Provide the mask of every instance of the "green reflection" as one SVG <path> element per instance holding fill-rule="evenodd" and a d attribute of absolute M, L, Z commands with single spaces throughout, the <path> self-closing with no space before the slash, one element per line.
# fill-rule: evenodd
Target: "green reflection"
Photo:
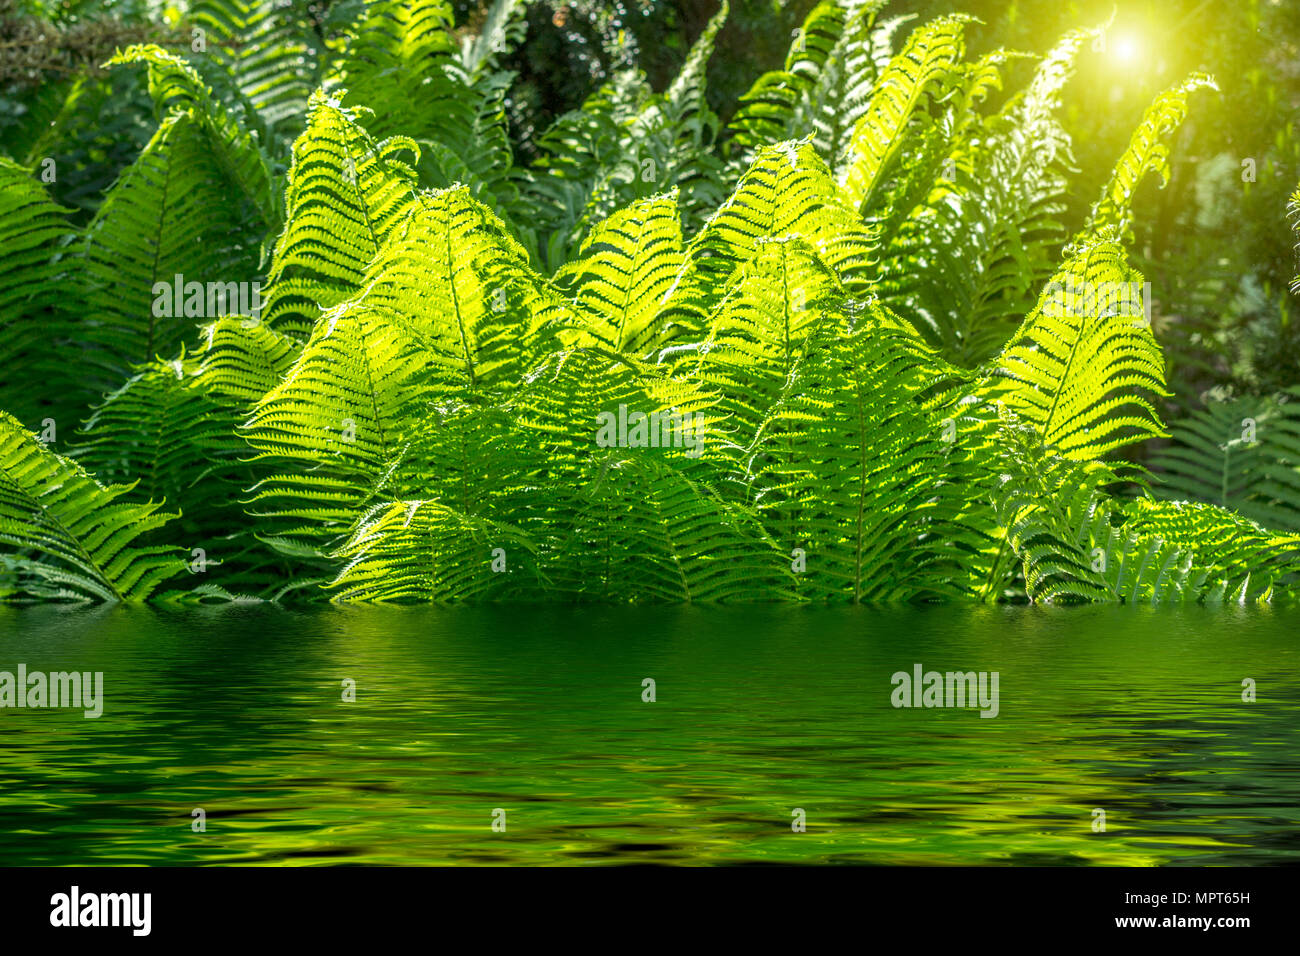
<path fill-rule="evenodd" d="M 0 709 L 0 864 L 673 863 L 797 862 L 1187 865 L 1297 862 L 1295 780 L 1300 767 L 1295 610 L 1101 607 L 1072 610 L 1002 607 L 872 610 L 860 608 L 525 608 L 387 609 L 229 607 L 172 613 L 137 609 L 0 608 L 0 668 L 103 670 L 105 716 L 88 721 L 77 711 Z M 1000 714 L 990 721 L 973 710 L 892 708 L 890 675 L 919 663 L 927 669 L 1000 672 Z M 1245 677 L 1257 681 L 1257 701 L 1240 699 Z M 206 810 L 207 831 L 190 830 L 195 807 Z M 495 808 L 506 809 L 506 833 L 490 829 Z M 642 680 L 656 681 L 656 702 L 642 702 Z M 790 829 L 795 808 L 806 811 L 807 832 Z M 1106 832 L 1091 830 L 1097 808 L 1106 811 Z M 347 679 L 356 681 L 356 702 L 342 700 Z"/>

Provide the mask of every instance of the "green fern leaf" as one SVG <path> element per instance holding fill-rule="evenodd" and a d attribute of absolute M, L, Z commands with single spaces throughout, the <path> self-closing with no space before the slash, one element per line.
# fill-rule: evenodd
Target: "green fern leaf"
<path fill-rule="evenodd" d="M 763 150 L 726 203 L 713 216 L 688 247 L 688 253 L 700 275 L 710 309 L 735 270 L 756 255 L 762 240 L 797 236 L 807 241 L 850 291 L 865 287 L 874 236 L 834 183 L 829 170 L 809 143 L 785 143 Z"/>
<path fill-rule="evenodd" d="M 952 15 L 935 20 L 915 31 L 875 84 L 870 104 L 855 128 L 841 178 L 850 202 L 858 209 L 875 209 L 875 197 L 886 175 L 903 150 L 911 121 L 928 97 L 939 95 L 961 75 L 958 65 L 964 53 L 963 30 L 973 18 L 963 15 Z"/>
<path fill-rule="evenodd" d="M 224 105 L 214 98 L 212 91 L 184 60 L 154 45 L 135 45 L 110 59 L 107 65 L 145 63 L 148 68 L 150 92 L 163 115 L 176 111 L 186 112 L 202 126 L 208 138 L 212 153 L 224 177 L 235 184 L 252 201 L 264 225 L 271 231 L 278 229 L 282 216 L 279 194 L 271 176 L 271 162 L 256 134 L 245 129 Z M 252 113 L 251 106 L 244 115 Z"/>
<path fill-rule="evenodd" d="M 579 260 L 562 268 L 555 276 L 556 286 L 573 292 L 575 305 L 588 317 L 587 328 L 595 341 L 621 352 L 644 355 L 664 343 L 663 328 L 669 299 L 676 293 L 686 261 L 675 194 L 638 201 L 600 224 L 583 243 Z"/>
<path fill-rule="evenodd" d="M 1146 112 L 1123 154 L 1117 162 L 1111 177 L 1093 208 L 1089 221 L 1076 243 L 1101 235 L 1108 230 L 1114 230 L 1126 240 L 1131 231 L 1131 206 L 1136 189 L 1148 172 L 1155 171 L 1160 175 L 1163 187 L 1169 180 L 1168 147 L 1164 139 L 1172 136 L 1186 117 L 1188 110 L 1188 98 L 1192 92 L 1202 89 L 1218 89 L 1213 79 L 1205 74 L 1194 73 L 1183 83 L 1158 95 Z"/>
<path fill-rule="evenodd" d="M 310 94 L 319 81 L 320 62 L 311 30 L 275 0 L 195 0 L 189 6 L 189 20 L 195 26 L 206 31 L 205 54 L 219 60 L 232 77 L 241 94 L 254 108 L 270 130 L 300 122 Z"/>
<path fill-rule="evenodd" d="M 320 91 L 312 96 L 307 128 L 295 144 L 286 195 L 287 222 L 275 245 L 262 320 L 278 331 L 305 337 L 321 314 L 355 293 L 380 246 L 416 205 L 413 169 L 399 158 L 404 152 L 420 155 L 413 141 L 403 136 L 376 142 L 357 121 L 358 111 L 344 107 Z"/>
<path fill-rule="evenodd" d="M 690 380 L 699 381 L 720 395 L 720 405 L 734 420 L 740 446 L 750 444 L 809 348 L 821 338 L 817 331 L 828 321 L 833 324 L 843 318 L 844 290 L 836 274 L 819 259 L 812 247 L 798 237 L 764 241 L 755 257 L 737 271 L 708 320 L 708 334 L 697 342 L 670 350 L 676 372 Z"/>
<path fill-rule="evenodd" d="M 172 515 L 160 513 L 154 504 L 132 504 L 116 500 L 130 491 L 130 486 L 102 486 L 74 462 L 48 450 L 12 416 L 0 412 L 0 541 L 17 552 L 7 560 L 18 571 L 18 591 L 42 598 L 117 601 L 146 600 L 159 585 L 185 568 L 173 547 L 141 544 L 140 539 L 165 525 Z"/>
<path fill-rule="evenodd" d="M 66 211 L 53 203 L 25 168 L 0 156 L 0 246 L 5 250 L 0 260 L 0 401 L 20 418 L 34 423 L 47 414 L 62 418 L 57 396 L 81 391 L 77 381 L 68 372 L 68 353 L 77 346 L 53 333 L 69 324 L 61 309 L 65 295 L 65 266 L 58 261 L 74 233 L 65 216 Z"/>
<path fill-rule="evenodd" d="M 988 543 L 986 533 L 961 521 L 979 477 L 966 443 L 955 439 L 960 431 L 944 428 L 949 414 L 926 406 L 925 398 L 945 372 L 942 365 L 900 321 L 875 308 L 854 318 L 852 328 L 826 329 L 820 347 L 807 350 L 750 450 L 750 472 L 756 504 L 783 551 L 806 562 L 806 574 L 796 574 L 801 592 L 819 598 L 870 602 L 951 598 L 966 592 L 968 558 Z"/>
<path fill-rule="evenodd" d="M 81 267 L 87 310 L 77 336 L 93 347 L 84 354 L 86 383 L 104 392 L 118 387 L 133 365 L 177 352 L 212 306 L 205 295 L 196 315 L 175 315 L 181 304 L 173 293 L 180 275 L 185 283 L 256 283 L 257 277 L 253 220 L 237 200 L 238 190 L 213 159 L 210 140 L 193 111 L 174 112 L 163 121 L 144 153 L 121 177 L 86 230 Z M 191 294 L 182 291 L 187 313 Z"/>
<path fill-rule="evenodd" d="M 1185 416 L 1171 425 L 1172 443 L 1154 453 L 1150 463 L 1157 476 L 1152 490 L 1160 499 L 1197 500 L 1231 509 L 1269 528 L 1300 531 L 1300 403 L 1300 386 L 1274 398 L 1242 398 L 1230 401 L 1209 400 L 1205 408 Z"/>
<path fill-rule="evenodd" d="M 823 0 L 812 9 L 794 38 L 782 70 L 764 74 L 742 98 L 728 129 L 733 133 L 727 149 L 742 169 L 750 164 L 762 147 L 781 141 L 811 136 L 820 154 L 836 166 L 848 151 L 851 134 L 869 104 L 871 91 L 882 68 L 876 58 L 882 47 L 887 49 L 892 31 L 908 18 L 897 18 L 886 31 L 876 27 L 876 18 L 884 0 Z"/>
<path fill-rule="evenodd" d="M 1057 274 L 1014 338 L 984 366 L 980 395 L 988 401 L 1001 401 L 1036 428 L 1041 441 L 1071 460 L 1096 459 L 1137 439 L 1165 434 L 1153 401 L 1166 393 L 1162 353 L 1142 312 L 1142 277 L 1128 267 L 1118 243 L 1098 242 L 1084 248 Z"/>
<path fill-rule="evenodd" d="M 524 17 L 529 0 L 494 0 L 488 10 L 477 35 L 462 39 L 460 55 L 461 63 L 469 76 L 475 77 L 494 68 L 496 58 L 516 47 L 522 42 L 527 26 Z"/>
<path fill-rule="evenodd" d="M 407 603 L 417 601 L 502 600 L 529 588 L 519 580 L 532 581 L 535 590 L 537 574 L 532 558 L 533 547 L 525 535 L 508 526 L 465 516 L 435 501 L 403 501 L 376 506 L 362 518 L 355 532 L 336 554 L 348 562 L 329 585 L 337 602 Z"/>

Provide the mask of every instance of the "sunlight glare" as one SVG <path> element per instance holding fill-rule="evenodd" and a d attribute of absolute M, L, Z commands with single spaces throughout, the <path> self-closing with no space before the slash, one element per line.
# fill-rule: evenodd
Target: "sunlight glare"
<path fill-rule="evenodd" d="M 1129 33 L 1117 38 L 1112 48 L 1114 57 L 1121 62 L 1132 62 L 1138 58 L 1139 45 L 1135 37 Z"/>

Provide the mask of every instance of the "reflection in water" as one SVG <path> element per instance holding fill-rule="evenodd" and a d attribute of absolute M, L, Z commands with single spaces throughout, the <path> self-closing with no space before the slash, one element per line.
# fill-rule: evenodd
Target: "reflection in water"
<path fill-rule="evenodd" d="M 0 864 L 785 862 L 1102 864 L 1244 864 L 1300 861 L 1294 781 L 1300 768 L 1295 610 L 1092 608 L 604 608 L 306 609 L 237 606 L 173 612 L 138 609 L 0 609 L 0 669 L 104 671 L 104 716 L 86 721 L 79 710 L 0 710 Z M 1000 706 L 996 720 L 971 709 L 894 709 L 891 675 L 920 663 L 928 670 L 1000 672 Z M 1241 701 L 1244 678 L 1257 681 L 1257 702 Z M 206 833 L 190 829 L 195 807 L 206 811 Z M 806 833 L 790 828 L 796 808 L 806 812 Z M 655 680 L 655 702 L 642 702 L 644 678 Z M 1105 810 L 1106 832 L 1092 832 L 1095 809 Z M 344 702 L 344 680 L 356 681 L 356 702 Z M 506 832 L 491 829 L 497 808 L 505 810 Z"/>

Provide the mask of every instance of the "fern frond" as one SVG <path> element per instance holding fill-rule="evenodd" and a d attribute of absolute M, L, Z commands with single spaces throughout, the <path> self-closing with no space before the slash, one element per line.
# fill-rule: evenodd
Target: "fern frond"
<path fill-rule="evenodd" d="M 493 0 L 476 36 L 462 39 L 460 55 L 462 65 L 469 76 L 474 77 L 480 73 L 492 69 L 496 58 L 519 45 L 526 34 L 527 26 L 524 16 L 529 0 Z"/>
<path fill-rule="evenodd" d="M 1103 494 L 1103 487 L 1117 478 L 1112 470 L 1096 461 L 1075 462 L 1055 455 L 1043 447 L 1034 429 L 1012 421 L 1000 430 L 999 454 L 1005 470 L 994 498 L 996 513 L 1005 530 L 1006 541 L 1022 565 L 1025 592 L 1032 603 L 1103 602 L 1121 600 L 1166 600 L 1195 596 L 1190 585 L 1188 556 L 1162 539 L 1143 536 L 1121 527 L 1115 504 Z"/>
<path fill-rule="evenodd" d="M 219 319 L 202 330 L 204 348 L 194 356 L 192 371 L 187 372 L 210 394 L 229 407 L 249 409 L 285 377 L 294 363 L 302 343 L 295 338 L 271 330 L 266 325 L 241 316 Z"/>
<path fill-rule="evenodd" d="M 885 0 L 821 0 L 808 15 L 792 43 L 782 70 L 763 74 L 745 94 L 728 128 L 733 135 L 728 145 L 729 154 L 741 169 L 748 166 L 762 147 L 781 141 L 812 136 L 815 146 L 828 163 L 837 164 L 847 152 L 850 136 L 868 105 L 872 88 L 882 68 L 873 55 L 888 45 L 891 33 L 905 20 L 898 17 L 888 31 L 876 27 L 876 17 Z"/>
<path fill-rule="evenodd" d="M 608 457 L 582 487 L 572 537 L 562 545 L 555 560 L 566 574 L 584 582 L 584 594 L 603 601 L 719 602 L 790 599 L 794 594 L 788 563 L 748 509 L 723 499 L 714 491 L 664 462 L 626 454 Z"/>
<path fill-rule="evenodd" d="M 541 207 L 538 235 L 549 236 L 546 246 L 535 250 L 535 257 L 551 271 L 568 262 L 595 225 L 630 203 L 676 188 L 682 217 L 689 230 L 723 199 L 721 162 L 712 154 L 718 123 L 704 98 L 705 67 L 712 54 L 715 39 L 730 9 L 725 0 L 692 47 L 678 76 L 662 95 L 654 94 L 639 71 L 622 71 L 586 101 L 581 109 L 562 116 L 538 143 L 544 153 L 524 175 L 523 194 L 530 208 Z"/>
<path fill-rule="evenodd" d="M 1300 186 L 1296 190 L 1292 195 L 1288 204 L 1288 210 L 1293 228 L 1300 237 Z M 1291 288 L 1294 293 L 1300 294 L 1300 274 L 1293 280 Z M 1299 244 L 1296 248 L 1300 248 Z"/>
<path fill-rule="evenodd" d="M 185 111 L 201 125 L 207 135 L 214 158 L 223 175 L 251 200 L 266 228 L 271 231 L 278 230 L 282 217 L 279 191 L 272 178 L 271 161 L 256 133 L 245 128 L 227 108 L 213 96 L 212 90 L 186 61 L 152 44 L 132 46 L 110 59 L 106 65 L 146 64 L 148 71 L 150 92 L 163 116 L 174 111 Z"/>
<path fill-rule="evenodd" d="M 247 210 L 232 195 L 238 196 L 238 186 L 228 179 L 214 159 L 204 123 L 190 110 L 174 112 L 163 120 L 146 150 L 116 183 L 86 231 L 81 262 L 87 309 L 78 336 L 94 347 L 86 352 L 86 382 L 103 391 L 118 387 L 133 365 L 149 362 L 157 356 L 174 354 L 208 312 L 207 300 L 191 311 L 189 292 L 182 292 L 188 315 L 177 315 L 174 291 L 179 275 L 184 283 L 257 283 L 256 228 Z"/>
<path fill-rule="evenodd" d="M 430 404 L 385 478 L 384 488 L 394 498 L 420 494 L 424 500 L 441 502 L 464 517 L 509 523 L 533 530 L 544 542 L 546 530 L 536 521 L 542 503 L 536 491 L 536 477 L 549 467 L 541 454 L 536 432 L 527 427 L 517 408 L 498 393 L 443 397 Z M 513 401 L 518 403 L 521 394 L 514 392 Z"/>
<path fill-rule="evenodd" d="M 533 557 L 533 545 L 524 534 L 508 526 L 461 514 L 438 502 L 416 500 L 377 505 L 362 518 L 355 531 L 334 556 L 348 561 L 330 584 L 336 602 L 405 603 L 415 601 L 501 600 L 535 588 L 538 575 Z"/>
<path fill-rule="evenodd" d="M 513 74 L 495 72 L 480 75 L 466 88 L 464 110 L 458 121 L 440 124 L 430 135 L 417 140 L 423 148 L 420 167 L 422 184 L 437 188 L 445 188 L 461 184 L 468 186 L 474 196 L 490 206 L 514 228 L 514 219 L 522 213 L 519 208 L 519 192 L 512 174 L 513 161 L 507 125 L 506 102 Z"/>
<path fill-rule="evenodd" d="M 1025 93 L 1012 97 L 996 116 L 954 136 L 939 155 L 945 167 L 918 207 L 908 208 L 909 201 L 894 201 L 882 235 L 881 280 L 875 290 L 883 302 L 906 318 L 954 363 L 971 368 L 995 353 L 1008 339 L 1057 265 L 1057 250 L 1066 237 L 1058 218 L 1063 210 L 1071 148 L 1070 139 L 1055 117 L 1062 87 L 1070 79 L 1077 50 L 1098 30 L 1084 29 L 1068 33 L 1042 61 Z"/>
<path fill-rule="evenodd" d="M 509 235 L 506 225 L 488 208 L 473 198 L 466 186 L 421 194 L 419 207 L 378 253 L 364 284 L 364 292 L 344 308 L 376 311 L 407 332 L 425 352 L 424 360 L 437 366 L 446 377 L 470 388 L 499 379 L 516 380 L 535 358 L 536 333 L 548 322 L 560 322 L 572 314 L 555 292 L 528 267 L 526 251 Z"/>
<path fill-rule="evenodd" d="M 84 439 L 76 451 L 77 460 L 105 481 L 135 481 L 136 496 L 149 500 L 166 500 L 175 504 L 190 500 L 192 487 L 220 468 L 220 459 L 233 460 L 247 450 L 233 433 L 239 419 L 233 414 L 222 414 L 222 407 L 201 391 L 185 386 L 185 362 L 181 358 L 172 363 L 153 363 L 143 368 L 103 401 L 82 428 Z M 187 520 L 192 517 L 190 508 L 184 509 Z"/>
<path fill-rule="evenodd" d="M 237 433 L 249 407 L 280 380 L 298 344 L 242 317 L 216 321 L 204 331 L 205 348 L 195 355 L 147 364 L 98 406 L 77 437 L 73 454 L 104 481 L 133 481 L 131 500 L 165 499 L 183 512 L 169 527 L 171 539 L 183 544 L 197 559 L 189 567 L 211 586 L 220 588 L 222 581 L 243 594 L 273 596 L 292 569 L 255 538 L 243 507 L 244 491 L 261 477 L 255 466 L 248 464 L 249 447 Z"/>
<path fill-rule="evenodd" d="M 597 226 L 582 244 L 580 259 L 561 268 L 554 278 L 558 287 L 572 291 L 575 304 L 588 320 L 587 327 L 594 340 L 614 350 L 643 356 L 664 342 L 661 334 L 668 300 L 677 290 L 679 276 L 685 265 L 685 254 L 675 194 L 635 202 Z"/>
<path fill-rule="evenodd" d="M 67 351 L 74 346 L 52 333 L 67 321 L 59 318 L 70 280 L 59 258 L 74 234 L 63 209 L 50 200 L 43 188 L 24 167 L 0 156 L 0 246 L 5 252 L 0 258 L 0 401 L 21 419 L 40 420 L 36 417 L 59 404 L 59 399 L 77 387 L 67 370 Z"/>
<path fill-rule="evenodd" d="M 761 240 L 796 236 L 808 242 L 850 290 L 863 288 L 868 273 L 873 236 L 854 208 L 847 202 L 831 177 L 830 171 L 809 142 L 780 144 L 763 150 L 742 179 L 733 194 L 688 246 L 688 253 L 707 289 L 721 290 L 736 269 L 757 254 Z M 716 290 L 706 299 L 711 307 L 717 300 Z"/>
<path fill-rule="evenodd" d="M 1039 302 L 1010 342 L 983 367 L 982 398 L 1003 403 L 1036 428 L 1041 441 L 1071 460 L 1096 459 L 1139 438 L 1165 434 L 1153 401 L 1166 394 L 1163 356 L 1142 311 L 1143 287 L 1141 275 L 1128 267 L 1119 244 L 1102 241 L 1087 246 L 1064 266 L 1040 296 Z"/>
<path fill-rule="evenodd" d="M 137 601 L 146 599 L 162 583 L 185 568 L 173 547 L 144 544 L 140 541 L 175 516 L 158 512 L 159 505 L 126 503 L 117 500 L 130 491 L 130 486 L 103 486 L 77 464 L 48 450 L 13 417 L 0 411 L 0 543 L 16 551 L 8 560 L 18 573 L 18 592 L 47 599 Z"/>
<path fill-rule="evenodd" d="M 1291 593 L 1300 577 L 1300 535 L 1267 533 L 1246 519 L 1214 506 L 1181 502 L 1157 502 L 1145 496 L 1129 500 L 1109 498 L 1101 489 L 1116 479 L 1114 471 L 1097 461 L 1075 462 L 1054 455 L 1040 445 L 1032 429 L 1003 428 L 999 451 L 1006 470 L 996 497 L 998 515 L 1008 528 L 1007 537 L 1024 566 L 1025 588 L 1031 600 L 1049 603 L 1112 601 L 1136 602 L 1269 600 L 1280 593 Z"/>
<path fill-rule="evenodd" d="M 1169 541 L 1192 555 L 1192 565 L 1203 600 L 1244 603 L 1300 596 L 1300 534 L 1268 532 L 1250 520 L 1225 509 L 1206 504 L 1182 502 L 1159 502 L 1140 497 L 1125 506 L 1127 525 L 1132 531 Z"/>
<path fill-rule="evenodd" d="M 260 400 L 245 426 L 245 439 L 261 453 L 259 467 L 274 474 L 254 487 L 249 512 L 264 519 L 270 534 L 285 541 L 285 553 L 300 557 L 328 544 L 351 527 L 360 507 L 375 493 L 381 475 L 403 445 L 409 425 L 418 419 L 418 407 L 429 391 L 429 378 L 417 343 L 402 328 L 377 316 L 373 310 L 349 310 L 345 304 L 326 314 L 283 381 Z"/>
<path fill-rule="evenodd" d="M 671 188 L 678 190 L 683 220 L 691 231 L 725 198 L 722 168 L 713 151 L 719 120 L 708 107 L 705 95 L 705 67 L 713 54 L 716 38 L 730 12 L 728 0 L 722 0 L 718 12 L 711 18 L 689 52 L 681 70 L 662 96 L 653 96 L 631 123 L 623 142 L 631 147 L 628 160 L 611 170 L 607 185 L 597 190 L 597 198 L 612 192 L 619 206 L 634 198 L 644 198 Z M 603 217 L 609 206 L 598 201 L 589 211 L 589 218 Z"/>
<path fill-rule="evenodd" d="M 538 146 L 542 154 L 522 175 L 521 192 L 534 207 L 533 218 L 538 238 L 546 243 L 533 250 L 536 261 L 551 273 L 567 262 L 580 244 L 590 224 L 587 209 L 609 174 L 609 170 L 627 162 L 623 129 L 632 122 L 650 94 L 648 85 L 636 71 L 623 71 L 586 99 L 581 108 L 562 115 L 541 137 Z"/>
<path fill-rule="evenodd" d="M 285 5 L 274 0 L 195 0 L 189 6 L 189 22 L 206 31 L 206 54 L 219 60 L 232 77 L 242 96 L 246 98 L 271 130 L 298 122 L 305 111 L 310 93 L 320 80 L 320 51 L 315 48 L 310 31 L 300 24 Z"/>
<path fill-rule="evenodd" d="M 275 473 L 257 487 L 252 508 L 285 529 L 276 533 L 294 554 L 323 545 L 347 530 L 374 495 L 417 429 L 428 403 L 488 386 L 495 380 L 513 381 L 533 358 L 529 344 L 546 321 L 561 321 L 567 311 L 559 298 L 527 268 L 525 252 L 507 234 L 500 220 L 461 188 L 419 195 L 420 207 L 389 236 L 360 285 L 363 291 L 324 314 L 285 379 L 259 401 L 246 426 L 246 439 L 267 458 L 262 465 Z M 415 488 L 407 498 L 428 497 Z"/>
<path fill-rule="evenodd" d="M 841 330 L 828 329 L 819 347 L 807 350 L 750 449 L 750 474 L 756 506 L 784 552 L 806 560 L 806 574 L 796 575 L 801 593 L 820 598 L 864 602 L 943 599 L 966 593 L 968 557 L 987 545 L 987 533 L 960 521 L 978 484 L 977 455 L 944 424 L 950 414 L 927 407 L 925 399 L 945 370 L 909 328 L 874 307 Z"/>
<path fill-rule="evenodd" d="M 974 19 L 964 15 L 952 15 L 937 19 L 913 32 L 903 50 L 893 58 L 874 86 L 870 103 L 855 128 L 840 179 L 854 208 L 870 211 L 874 209 L 876 194 L 890 168 L 902 151 L 911 121 L 928 97 L 939 95 L 961 75 L 957 67 L 964 54 L 963 28 Z"/>
<path fill-rule="evenodd" d="M 312 96 L 307 128 L 295 143 L 286 193 L 287 223 L 274 248 L 262 318 L 272 329 L 305 337 L 322 312 L 332 308 L 356 292 L 374 256 L 393 229 L 409 215 L 416 203 L 414 169 L 399 157 L 408 152 L 418 159 L 419 149 L 410 138 L 398 137 L 376 142 L 358 122 L 358 112 L 319 91 Z"/>
<path fill-rule="evenodd" d="M 825 265 L 806 241 L 795 238 L 762 241 L 756 256 L 735 273 L 708 320 L 708 333 L 700 341 L 672 350 L 675 371 L 690 380 L 698 381 L 720 394 L 720 404 L 734 419 L 742 447 L 750 443 L 808 350 L 822 339 L 816 332 L 822 324 L 842 322 L 845 292 L 835 272 Z"/>
<path fill-rule="evenodd" d="M 1240 398 L 1232 401 L 1208 400 L 1206 407 L 1184 416 L 1171 425 L 1171 444 L 1153 453 L 1150 463 L 1157 476 L 1152 491 L 1161 499 L 1197 500 L 1233 510 L 1269 528 L 1300 531 L 1300 386 L 1273 398 Z"/>
<path fill-rule="evenodd" d="M 379 137 L 395 134 L 417 136 L 443 117 L 438 111 L 460 104 L 454 88 L 463 85 L 463 73 L 457 76 L 456 46 L 451 35 L 455 18 L 448 0 L 368 0 L 348 34 L 348 44 L 334 70 L 334 81 L 351 91 L 357 102 L 366 104 L 376 115 L 372 132 Z"/>
<path fill-rule="evenodd" d="M 366 126 L 377 139 L 397 135 L 409 137 L 421 146 L 418 166 L 422 185 L 441 188 L 463 182 L 509 221 L 517 197 L 510 172 L 512 162 L 504 106 L 508 76 L 481 69 L 472 75 L 461 62 L 452 33 L 454 21 L 451 5 L 444 0 L 369 0 L 352 31 L 353 35 L 326 86 L 335 91 L 346 89 L 374 114 Z"/>
<path fill-rule="evenodd" d="M 714 395 L 690 382 L 665 374 L 663 369 L 600 349 L 579 349 L 558 353 L 532 373 L 514 402 L 527 444 L 537 449 L 527 481 L 539 490 L 524 527 L 535 541 L 547 541 L 544 571 L 556 592 L 581 600 L 618 601 L 646 600 L 709 601 L 772 599 L 789 594 L 789 578 L 780 555 L 746 505 L 721 496 L 710 482 L 735 466 Z"/>
<path fill-rule="evenodd" d="M 1148 173 L 1154 171 L 1160 175 L 1162 187 L 1167 184 L 1171 173 L 1168 161 L 1169 148 L 1166 139 L 1172 136 L 1187 116 L 1189 94 L 1201 89 L 1219 90 L 1213 79 L 1205 74 L 1194 73 L 1183 83 L 1159 94 L 1148 108 L 1124 152 L 1116 163 L 1110 179 L 1093 209 L 1088 223 L 1075 242 L 1080 243 L 1114 229 L 1125 242 L 1131 230 L 1132 200 L 1138 186 Z"/>

